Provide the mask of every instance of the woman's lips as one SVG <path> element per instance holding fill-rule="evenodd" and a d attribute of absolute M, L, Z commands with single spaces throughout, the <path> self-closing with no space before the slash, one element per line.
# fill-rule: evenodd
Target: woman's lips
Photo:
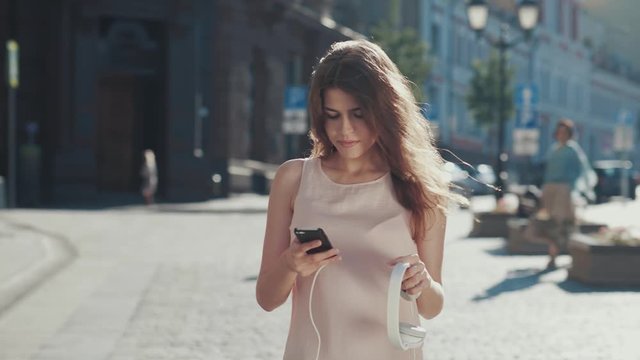
<path fill-rule="evenodd" d="M 359 141 L 354 140 L 350 141 L 352 140 L 348 141 L 338 141 L 338 142 L 342 147 L 347 148 L 355 146 Z"/>

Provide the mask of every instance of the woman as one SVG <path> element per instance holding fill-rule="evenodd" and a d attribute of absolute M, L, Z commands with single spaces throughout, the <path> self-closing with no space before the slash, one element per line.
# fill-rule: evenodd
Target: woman
<path fill-rule="evenodd" d="M 573 121 L 566 119 L 561 119 L 558 123 L 554 134 L 556 142 L 547 155 L 547 159 L 542 192 L 542 212 L 549 218 L 547 234 L 549 261 L 546 269 L 554 269 L 556 265 L 556 258 L 559 253 L 566 245 L 569 237 L 575 225 L 575 208 L 572 198 L 572 193 L 578 180 L 583 174 L 587 178 L 592 176 L 587 173 L 592 172 L 584 154 L 578 143 L 572 140 L 574 129 Z M 593 180 L 587 180 L 588 186 L 592 187 Z"/>
<path fill-rule="evenodd" d="M 140 170 L 140 174 L 142 179 L 141 192 L 144 198 L 146 205 L 150 205 L 154 203 L 154 197 L 157 189 L 158 183 L 158 176 L 155 155 L 153 151 L 147 148 L 143 153 L 143 158 L 142 165 Z"/>
<path fill-rule="evenodd" d="M 441 312 L 444 299 L 441 275 L 447 207 L 450 199 L 460 199 L 450 192 L 442 159 L 433 144 L 433 138 L 412 94 L 408 81 L 379 46 L 364 40 L 335 43 L 314 70 L 309 95 L 313 149 L 310 158 L 286 161 L 278 170 L 271 188 L 261 267 L 256 290 L 257 301 L 267 312 L 277 308 L 292 294 L 293 310 L 284 359 L 407 359 L 422 356 L 394 348 L 388 340 L 386 332 L 386 293 L 392 266 L 399 262 L 410 263 L 401 287 L 415 300 L 419 314 L 430 320 Z M 293 234 L 294 228 L 324 228 L 334 248 L 317 254 L 306 254 L 308 250 L 320 246 L 320 240 L 302 244 Z M 415 324 L 419 321 L 413 303 L 403 302 L 400 316 Z"/>

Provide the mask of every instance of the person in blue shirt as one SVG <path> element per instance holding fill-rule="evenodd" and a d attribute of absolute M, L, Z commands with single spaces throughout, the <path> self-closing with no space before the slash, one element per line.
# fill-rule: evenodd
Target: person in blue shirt
<path fill-rule="evenodd" d="M 548 252 L 550 257 L 547 268 L 552 269 L 556 267 L 555 259 L 562 248 L 566 246 L 569 237 L 575 226 L 575 208 L 572 198 L 572 193 L 583 176 L 590 167 L 582 150 L 577 142 L 572 139 L 574 132 L 574 122 L 563 117 L 557 124 L 555 134 L 556 143 L 552 147 L 547 155 L 542 192 L 542 206 L 549 218 L 547 233 L 549 242 Z"/>

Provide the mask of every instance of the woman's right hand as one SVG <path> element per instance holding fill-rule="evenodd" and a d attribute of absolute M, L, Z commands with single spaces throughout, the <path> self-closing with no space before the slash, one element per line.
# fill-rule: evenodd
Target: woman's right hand
<path fill-rule="evenodd" d="M 289 247 L 283 252 L 282 257 L 285 264 L 290 271 L 294 272 L 303 277 L 305 277 L 314 273 L 320 268 L 327 264 L 341 260 L 341 256 L 339 256 L 339 250 L 335 248 L 323 252 L 312 254 L 307 254 L 306 252 L 311 249 L 321 246 L 322 242 L 321 240 L 316 240 L 303 244 L 296 238 L 294 238 Z"/>

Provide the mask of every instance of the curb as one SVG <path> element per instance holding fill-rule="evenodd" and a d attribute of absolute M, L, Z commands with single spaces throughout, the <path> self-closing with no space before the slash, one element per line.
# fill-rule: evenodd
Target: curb
<path fill-rule="evenodd" d="M 12 306 L 62 269 L 76 257 L 77 253 L 68 240 L 61 235 L 55 234 L 39 229 L 27 224 L 17 223 L 4 218 L 4 222 L 19 233 L 29 232 L 37 234 L 40 240 L 44 255 L 40 260 L 36 261 L 14 275 L 7 281 L 0 285 L 0 316 Z"/>

